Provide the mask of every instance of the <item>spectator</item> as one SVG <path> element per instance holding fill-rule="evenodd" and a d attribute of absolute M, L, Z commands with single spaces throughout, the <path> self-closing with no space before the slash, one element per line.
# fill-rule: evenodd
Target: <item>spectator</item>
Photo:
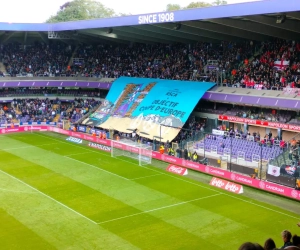
<path fill-rule="evenodd" d="M 300 247 L 300 237 L 296 235 L 295 234 L 292 238 L 292 242 L 294 246 L 299 247 Z"/>
<path fill-rule="evenodd" d="M 239 250 L 264 250 L 262 246 L 257 243 L 245 242 L 247 243 L 243 243 L 238 249 Z"/>
<path fill-rule="evenodd" d="M 291 241 L 292 235 L 290 231 L 286 230 L 283 230 L 281 234 L 284 244 L 281 248 L 282 249 L 283 249 L 289 246 L 293 246 L 292 242 Z"/>
<path fill-rule="evenodd" d="M 273 239 L 270 238 L 266 240 L 264 246 L 264 250 L 274 250 L 276 247 L 276 245 Z"/>

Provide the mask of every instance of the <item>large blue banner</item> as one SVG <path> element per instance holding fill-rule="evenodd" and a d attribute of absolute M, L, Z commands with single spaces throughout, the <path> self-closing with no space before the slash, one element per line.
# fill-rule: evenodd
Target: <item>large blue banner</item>
<path fill-rule="evenodd" d="M 123 132 L 127 132 L 133 129 L 139 129 L 146 133 L 150 139 L 153 134 L 154 124 L 159 126 L 163 125 L 175 128 L 181 128 L 187 120 L 194 108 L 206 91 L 213 87 L 216 83 L 206 82 L 178 81 L 155 79 L 141 78 L 121 77 L 114 82 L 105 100 L 98 110 L 92 114 L 84 124 L 98 126 L 109 129 L 115 129 Z"/>

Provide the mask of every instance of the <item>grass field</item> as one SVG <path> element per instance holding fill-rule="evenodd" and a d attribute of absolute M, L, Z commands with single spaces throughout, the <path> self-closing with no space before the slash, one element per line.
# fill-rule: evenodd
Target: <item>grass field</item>
<path fill-rule="evenodd" d="M 118 159 L 110 158 L 111 154 L 66 141 L 64 136 L 51 133 L 25 133 L 0 136 L 0 249 L 197 249 L 206 250 L 219 249 L 234 250 L 245 241 L 254 241 L 262 244 L 268 237 L 273 237 L 278 245 L 281 245 L 280 232 L 284 229 L 296 230 L 295 225 L 299 216 L 283 209 L 250 199 L 242 195 L 235 195 L 187 178 L 171 174 L 154 167 L 139 167 L 134 160 L 122 158 Z"/>

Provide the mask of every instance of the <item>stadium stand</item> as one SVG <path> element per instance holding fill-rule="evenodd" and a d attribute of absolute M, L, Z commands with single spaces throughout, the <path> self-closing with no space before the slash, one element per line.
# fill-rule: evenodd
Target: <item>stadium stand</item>
<path fill-rule="evenodd" d="M 209 61 L 215 60 L 218 61 L 218 66 L 228 72 L 246 58 L 252 56 L 254 52 L 249 44 L 245 42 L 240 44 L 223 42 L 217 45 L 209 43 L 198 43 L 194 45 L 177 44 L 169 45 L 160 44 L 154 45 L 149 45 L 135 44 L 131 46 L 125 45 L 101 45 L 95 46 L 87 45 L 83 45 L 76 47 L 73 52 L 70 47 L 60 43 L 54 43 L 48 46 L 37 42 L 34 46 L 23 47 L 19 44 L 13 44 L 3 45 L 0 49 L 0 53 L 7 71 L 10 76 L 40 76 L 69 76 L 117 78 L 121 76 L 126 76 L 156 78 L 180 80 L 189 80 L 212 81 L 216 81 L 216 74 L 214 70 L 210 70 L 205 67 Z M 71 64 L 68 63 L 72 57 Z"/>
<path fill-rule="evenodd" d="M 98 106 L 101 102 L 94 99 L 84 99 L 78 98 L 71 102 L 63 102 L 59 99 L 51 100 L 47 99 L 16 99 L 9 105 L 1 105 L 0 108 L 1 120 L 1 124 L 17 123 L 46 122 L 59 122 L 65 119 L 75 122 L 79 120 L 80 118 L 91 110 Z"/>
<path fill-rule="evenodd" d="M 261 53 L 253 58 L 251 61 L 245 60 L 239 69 L 232 69 L 232 82 L 227 86 L 237 86 L 249 88 L 281 90 L 287 87 L 294 88 L 300 86 L 299 76 L 300 74 L 300 43 L 293 41 L 284 41 L 278 39 L 272 42 L 267 42 L 263 43 Z"/>
<path fill-rule="evenodd" d="M 121 76 L 143 77 L 182 80 L 214 81 L 222 80 L 223 86 L 262 89 L 283 90 L 288 94 L 295 93 L 289 89 L 300 88 L 300 43 L 293 41 L 277 40 L 270 42 L 266 42 L 252 46 L 247 42 L 238 44 L 234 43 L 222 42 L 218 45 L 209 43 L 198 43 L 194 45 L 175 44 L 171 45 L 149 45 L 135 44 L 131 46 L 125 45 L 100 45 L 96 46 L 88 45 L 81 45 L 74 48 L 58 42 L 47 45 L 40 43 L 24 47 L 16 43 L 5 45 L 0 48 L 0 57 L 3 61 L 9 76 L 35 76 L 96 77 L 117 78 Z M 210 61 L 216 61 L 216 67 L 206 68 Z M 217 68 L 224 71 L 221 80 L 217 72 Z M 0 75 L 4 76 L 2 71 Z"/>
<path fill-rule="evenodd" d="M 46 76 L 65 75 L 67 68 L 69 60 L 72 54 L 71 47 L 65 44 L 60 42 L 49 44 L 40 43 L 36 42 L 35 44 L 23 46 L 17 43 L 13 43 L 1 46 L 0 51 L 1 57 L 4 65 L 9 76 L 17 77 L 28 76 Z"/>

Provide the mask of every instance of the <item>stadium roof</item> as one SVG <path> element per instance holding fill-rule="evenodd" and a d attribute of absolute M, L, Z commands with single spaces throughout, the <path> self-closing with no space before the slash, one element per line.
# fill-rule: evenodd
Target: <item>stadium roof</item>
<path fill-rule="evenodd" d="M 279 38 L 289 40 L 300 40 L 300 7 L 299 0 L 290 0 L 286 1 L 278 0 L 266 0 L 261 1 L 246 3 L 226 5 L 170 12 L 166 12 L 92 20 L 51 24 L 44 23 L 40 24 L 30 24 L 0 23 L 0 42 L 4 43 L 18 40 L 16 41 L 27 43 L 38 39 L 47 42 L 49 37 L 59 39 L 84 42 L 89 43 L 110 42 L 125 43 L 131 42 L 150 43 L 171 43 L 175 42 L 190 43 L 201 41 L 209 42 L 250 40 L 265 41 L 274 38 Z"/>

